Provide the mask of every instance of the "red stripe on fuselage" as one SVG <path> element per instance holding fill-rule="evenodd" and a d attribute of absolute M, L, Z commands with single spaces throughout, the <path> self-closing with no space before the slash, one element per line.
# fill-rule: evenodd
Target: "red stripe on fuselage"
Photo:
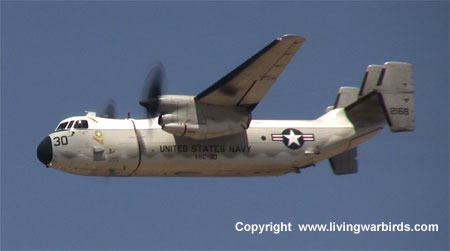
<path fill-rule="evenodd" d="M 133 120 L 130 120 L 132 123 L 134 130 L 137 141 L 138 147 L 138 163 L 135 169 L 129 176 L 130 176 L 134 175 L 139 168 L 141 164 L 141 141 L 138 135 L 138 132 L 136 128 L 135 124 Z"/>

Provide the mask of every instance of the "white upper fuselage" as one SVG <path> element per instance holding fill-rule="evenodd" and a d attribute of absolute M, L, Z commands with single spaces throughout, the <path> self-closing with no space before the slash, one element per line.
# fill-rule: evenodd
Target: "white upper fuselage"
<path fill-rule="evenodd" d="M 72 128 L 66 127 L 62 130 L 57 130 L 49 135 L 52 145 L 52 158 L 49 166 L 75 174 L 103 176 L 249 176 L 280 175 L 298 170 L 347 150 L 368 139 L 381 129 L 382 125 L 356 131 L 346 117 L 343 109 L 335 109 L 315 120 L 304 121 L 298 120 L 253 120 L 246 132 L 207 140 L 197 140 L 185 137 L 178 137 L 163 131 L 157 122 L 157 118 L 149 119 L 112 119 L 96 117 L 94 113 L 89 113 L 85 116 L 73 117 L 63 120 L 60 124 L 67 122 Z M 81 121 L 87 121 L 87 128 L 74 128 L 77 123 L 81 125 Z"/>

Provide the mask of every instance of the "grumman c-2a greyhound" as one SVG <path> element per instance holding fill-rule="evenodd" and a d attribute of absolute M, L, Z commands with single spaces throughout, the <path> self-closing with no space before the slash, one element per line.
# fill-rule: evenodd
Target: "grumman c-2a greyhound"
<path fill-rule="evenodd" d="M 147 78 L 148 94 L 140 103 L 148 111 L 148 119 L 111 119 L 114 109 L 108 109 L 110 117 L 97 116 L 95 112 L 89 112 L 84 116 L 71 117 L 61 121 L 55 130 L 40 143 L 37 149 L 38 159 L 47 166 L 75 174 L 97 176 L 273 176 L 296 172 L 317 162 L 328 159 L 335 174 L 352 174 L 357 172 L 357 146 L 380 132 L 387 122 L 392 132 L 411 131 L 415 129 L 412 69 L 410 63 L 388 62 L 383 65 L 368 65 L 361 88 L 347 87 L 340 88 L 334 105 L 327 108 L 325 114 L 314 120 L 252 120 L 251 113 L 279 76 L 306 39 L 296 35 L 286 35 L 276 39 L 238 67 L 196 96 L 161 95 L 161 72 Z"/>

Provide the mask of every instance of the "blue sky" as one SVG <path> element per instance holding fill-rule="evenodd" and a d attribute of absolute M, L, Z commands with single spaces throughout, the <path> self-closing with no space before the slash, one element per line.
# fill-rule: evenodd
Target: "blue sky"
<path fill-rule="evenodd" d="M 196 2 L 115 2 L 1 1 L 1 249 L 449 249 L 449 2 Z M 114 178 L 76 176 L 46 168 L 36 159 L 36 148 L 40 141 L 54 129 L 60 120 L 90 110 L 100 111 L 107 98 L 114 98 L 119 106 L 118 114 L 124 118 L 129 111 L 133 117 L 142 117 L 144 112 L 138 103 L 148 66 L 157 59 L 165 65 L 168 81 L 167 93 L 196 95 L 277 37 L 288 33 L 302 35 L 308 39 L 254 112 L 253 117 L 259 119 L 314 119 L 322 114 L 326 106 L 332 104 L 339 86 L 359 86 L 367 65 L 395 61 L 412 62 L 414 70 L 417 131 L 411 133 L 393 134 L 387 129 L 359 147 L 359 174 L 346 176 L 334 176 L 326 160 L 300 174 L 263 178 Z M 439 232 L 404 233 L 381 233 L 320 232 L 253 235 L 234 231 L 236 220 L 251 223 L 288 222 L 297 223 L 370 223 L 393 222 L 439 224 Z"/>

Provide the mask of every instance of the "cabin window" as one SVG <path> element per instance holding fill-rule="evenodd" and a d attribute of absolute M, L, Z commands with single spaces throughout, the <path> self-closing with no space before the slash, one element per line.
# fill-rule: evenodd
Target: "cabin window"
<path fill-rule="evenodd" d="M 88 124 L 87 120 L 79 120 L 75 122 L 74 127 L 76 129 L 86 129 L 88 128 Z"/>
<path fill-rule="evenodd" d="M 64 123 L 60 123 L 56 130 L 56 131 L 60 131 L 65 130 L 66 126 L 67 126 L 68 122 L 62 122 Z"/>
<path fill-rule="evenodd" d="M 73 128 L 72 127 L 72 126 L 74 122 L 75 121 L 70 121 L 67 127 L 67 129 Z"/>

